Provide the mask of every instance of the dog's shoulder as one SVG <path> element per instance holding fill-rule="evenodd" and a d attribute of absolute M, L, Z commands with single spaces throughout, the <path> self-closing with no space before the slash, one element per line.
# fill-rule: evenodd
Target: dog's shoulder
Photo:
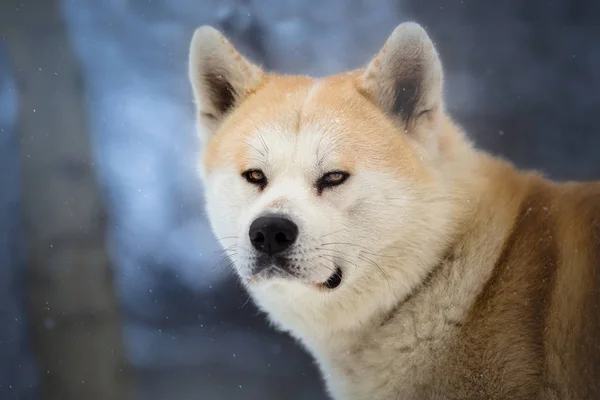
<path fill-rule="evenodd" d="M 533 396 L 549 391 L 562 398 L 588 398 L 600 395 L 600 384 L 597 378 L 600 374 L 600 258 L 600 185 L 596 183 L 578 183 L 556 184 L 543 179 L 530 179 L 498 258 L 491 277 L 479 295 L 471 311 L 458 346 L 462 352 L 469 354 L 465 370 L 482 371 L 486 376 L 480 380 L 488 383 L 485 392 L 496 395 L 503 393 L 508 396 Z"/>

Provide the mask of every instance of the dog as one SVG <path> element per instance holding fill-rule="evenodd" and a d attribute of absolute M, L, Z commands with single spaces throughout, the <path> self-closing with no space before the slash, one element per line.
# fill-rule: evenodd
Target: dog
<path fill-rule="evenodd" d="M 477 149 L 447 112 L 443 97 L 443 68 L 438 54 L 426 31 L 417 22 L 400 23 L 376 56 L 363 68 L 319 79 L 267 72 L 241 55 L 220 32 L 204 25 L 193 34 L 189 56 L 189 77 L 193 93 L 202 148 L 199 173 L 205 188 L 206 209 L 213 232 L 233 262 L 237 274 L 254 301 L 276 328 L 290 333 L 314 356 L 331 397 L 338 400 L 439 399 L 600 399 L 600 183 L 555 182 L 534 171 L 521 171 L 509 162 Z"/>

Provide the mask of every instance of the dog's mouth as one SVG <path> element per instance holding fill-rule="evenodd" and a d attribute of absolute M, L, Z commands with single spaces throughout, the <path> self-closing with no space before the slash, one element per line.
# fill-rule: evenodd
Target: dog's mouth
<path fill-rule="evenodd" d="M 318 285 L 320 287 L 326 289 L 332 290 L 336 288 L 341 284 L 343 275 L 342 270 L 338 267 L 337 267 L 334 273 L 324 282 Z"/>
<path fill-rule="evenodd" d="M 275 265 L 272 265 L 268 267 L 260 269 L 254 273 L 252 278 L 249 278 L 249 281 L 268 280 L 272 278 L 295 279 L 303 279 L 285 269 Z M 326 281 L 319 283 L 311 283 L 312 286 L 320 290 L 333 290 L 341 285 L 343 278 L 343 273 L 341 268 L 336 266 L 335 270 Z"/>

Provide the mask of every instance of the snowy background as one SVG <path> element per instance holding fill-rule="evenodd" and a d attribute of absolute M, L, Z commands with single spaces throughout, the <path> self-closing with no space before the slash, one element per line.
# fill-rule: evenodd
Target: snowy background
<path fill-rule="evenodd" d="M 361 66 L 375 53 L 396 25 L 411 18 L 426 26 L 437 45 L 446 69 L 446 95 L 450 110 L 480 146 L 507 157 L 523 167 L 535 167 L 558 179 L 600 179 L 600 129 L 597 114 L 600 102 L 600 4 L 592 1 L 547 1 L 366 0 L 62 0 L 63 12 L 72 43 L 83 66 L 89 125 L 103 189 L 109 200 L 111 246 L 118 269 L 119 291 L 126 318 L 126 341 L 129 358 L 138 370 L 143 399 L 324 399 L 322 385 L 310 358 L 290 339 L 271 330 L 238 286 L 226 263 L 219 263 L 216 243 L 207 225 L 202 204 L 202 189 L 193 171 L 199 144 L 194 136 L 191 95 L 187 80 L 186 59 L 191 32 L 202 23 L 219 27 L 245 55 L 271 70 L 320 76 Z M 0 399 L 30 399 L 37 383 L 34 360 L 26 336 L 22 266 L 24 251 L 18 220 L 19 175 L 15 133 L 18 94 L 0 41 Z"/>

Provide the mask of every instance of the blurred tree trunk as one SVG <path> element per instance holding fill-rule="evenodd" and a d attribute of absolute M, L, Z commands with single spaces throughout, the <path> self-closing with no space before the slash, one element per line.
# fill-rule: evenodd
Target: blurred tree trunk
<path fill-rule="evenodd" d="M 86 130 L 83 84 L 79 63 L 70 45 L 58 0 L 28 1 L 3 0 L 0 4 L 0 32 L 9 54 L 19 91 L 19 131 L 22 168 L 22 204 L 24 229 L 27 241 L 28 303 L 33 344 L 40 367 L 42 389 L 45 400 L 119 400 L 132 399 L 133 387 L 132 375 L 126 366 L 122 337 L 122 329 L 117 300 L 114 292 L 111 262 L 106 246 L 104 209 L 94 171 L 89 139 Z"/>

